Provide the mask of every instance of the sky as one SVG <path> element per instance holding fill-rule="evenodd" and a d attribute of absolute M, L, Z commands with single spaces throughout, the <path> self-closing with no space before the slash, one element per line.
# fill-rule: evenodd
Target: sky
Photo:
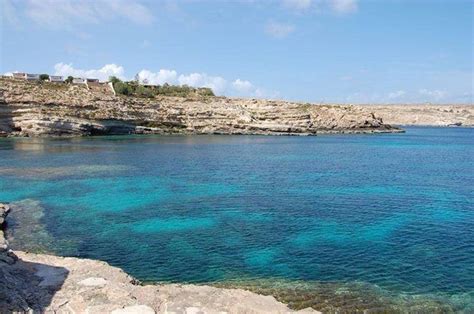
<path fill-rule="evenodd" d="M 473 103 L 474 85 L 473 71 L 474 57 L 473 21 L 474 13 L 474 1 L 470 0 L 248 0 L 183 0 L 179 1 L 125 0 L 1 0 L 0 73 L 22 72 L 94 77 L 104 80 L 113 75 L 125 80 L 137 78 L 151 84 L 182 84 L 211 87 L 216 94 L 237 97 L 268 98 L 323 103 Z"/>

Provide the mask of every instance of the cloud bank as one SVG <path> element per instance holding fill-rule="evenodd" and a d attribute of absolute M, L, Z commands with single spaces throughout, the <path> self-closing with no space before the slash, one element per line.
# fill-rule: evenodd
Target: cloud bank
<path fill-rule="evenodd" d="M 68 28 L 85 24 L 97 24 L 117 19 L 122 19 L 140 25 L 149 25 L 153 22 L 154 18 L 152 13 L 148 7 L 136 0 L 63 0 L 59 1 L 55 0 L 27 0 L 23 2 L 17 2 L 10 0 L 2 0 L 3 14 L 7 21 L 13 24 L 17 24 L 20 19 L 27 18 L 39 25 L 55 29 L 59 29 Z"/>
<path fill-rule="evenodd" d="M 86 70 L 74 68 L 72 64 L 58 63 L 54 67 L 55 75 L 67 76 L 80 77 L 97 78 L 103 81 L 107 81 L 110 76 L 115 76 L 121 79 L 125 79 L 124 72 L 124 68 L 115 64 L 105 64 L 102 68 L 98 69 L 94 69 Z"/>
<path fill-rule="evenodd" d="M 155 85 L 162 85 L 166 83 L 173 85 L 186 85 L 194 87 L 207 87 L 212 89 L 216 95 L 236 96 L 247 97 L 274 97 L 278 96 L 278 92 L 271 92 L 257 87 L 249 81 L 238 78 L 234 80 L 229 80 L 219 76 L 208 75 L 207 73 L 179 73 L 175 70 L 167 69 L 161 69 L 155 72 L 146 69 L 137 72 L 138 79 L 141 83 L 145 83 Z M 98 69 L 82 69 L 76 68 L 71 64 L 61 62 L 54 65 L 54 75 L 97 78 L 105 82 L 111 76 L 115 76 L 123 80 L 131 80 L 133 77 L 127 77 L 123 66 L 112 64 L 107 64 Z"/>

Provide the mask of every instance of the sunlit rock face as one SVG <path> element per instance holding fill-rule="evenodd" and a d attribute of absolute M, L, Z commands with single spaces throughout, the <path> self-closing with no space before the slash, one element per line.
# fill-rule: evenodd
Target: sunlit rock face
<path fill-rule="evenodd" d="M 470 105 L 456 105 L 452 104 L 440 105 L 422 104 L 412 105 L 405 104 L 401 105 L 387 105 L 383 106 L 377 105 L 358 106 L 362 109 L 368 112 L 373 112 L 378 116 L 383 117 L 383 122 L 393 125 L 401 125 L 405 126 L 409 125 L 432 126 L 441 126 L 460 127 L 458 126 L 470 127 L 474 126 L 474 106 Z"/>
<path fill-rule="evenodd" d="M 0 131 L 3 136 L 13 135 L 26 136 L 69 136 L 154 133 L 160 134 L 236 134 L 289 135 L 314 135 L 318 133 L 358 133 L 395 132 L 400 130 L 383 123 L 381 118 L 368 111 L 352 106 L 315 105 L 281 101 L 249 99 L 233 99 L 222 97 L 160 97 L 151 99 L 131 97 L 120 97 L 89 90 L 84 86 L 47 83 L 38 83 L 0 78 Z"/>

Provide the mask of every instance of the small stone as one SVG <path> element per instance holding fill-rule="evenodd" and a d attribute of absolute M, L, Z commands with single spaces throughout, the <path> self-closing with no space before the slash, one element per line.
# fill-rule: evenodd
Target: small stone
<path fill-rule="evenodd" d="M 97 277 L 90 277 L 79 282 L 80 285 L 87 286 L 104 286 L 107 284 L 107 280 L 103 279 L 105 278 Z"/>

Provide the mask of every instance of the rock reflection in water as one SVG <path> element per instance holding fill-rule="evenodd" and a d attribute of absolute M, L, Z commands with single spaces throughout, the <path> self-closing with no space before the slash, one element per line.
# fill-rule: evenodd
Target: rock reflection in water
<path fill-rule="evenodd" d="M 37 253 L 54 253 L 60 251 L 64 254 L 71 255 L 75 255 L 76 241 L 68 240 L 64 239 L 60 240 L 55 239 L 47 230 L 46 226 L 42 221 L 45 214 L 45 211 L 38 200 L 26 199 L 25 200 L 9 203 L 11 210 L 8 218 L 8 225 L 6 230 L 6 234 L 11 248 L 15 250 L 17 249 Z"/>

